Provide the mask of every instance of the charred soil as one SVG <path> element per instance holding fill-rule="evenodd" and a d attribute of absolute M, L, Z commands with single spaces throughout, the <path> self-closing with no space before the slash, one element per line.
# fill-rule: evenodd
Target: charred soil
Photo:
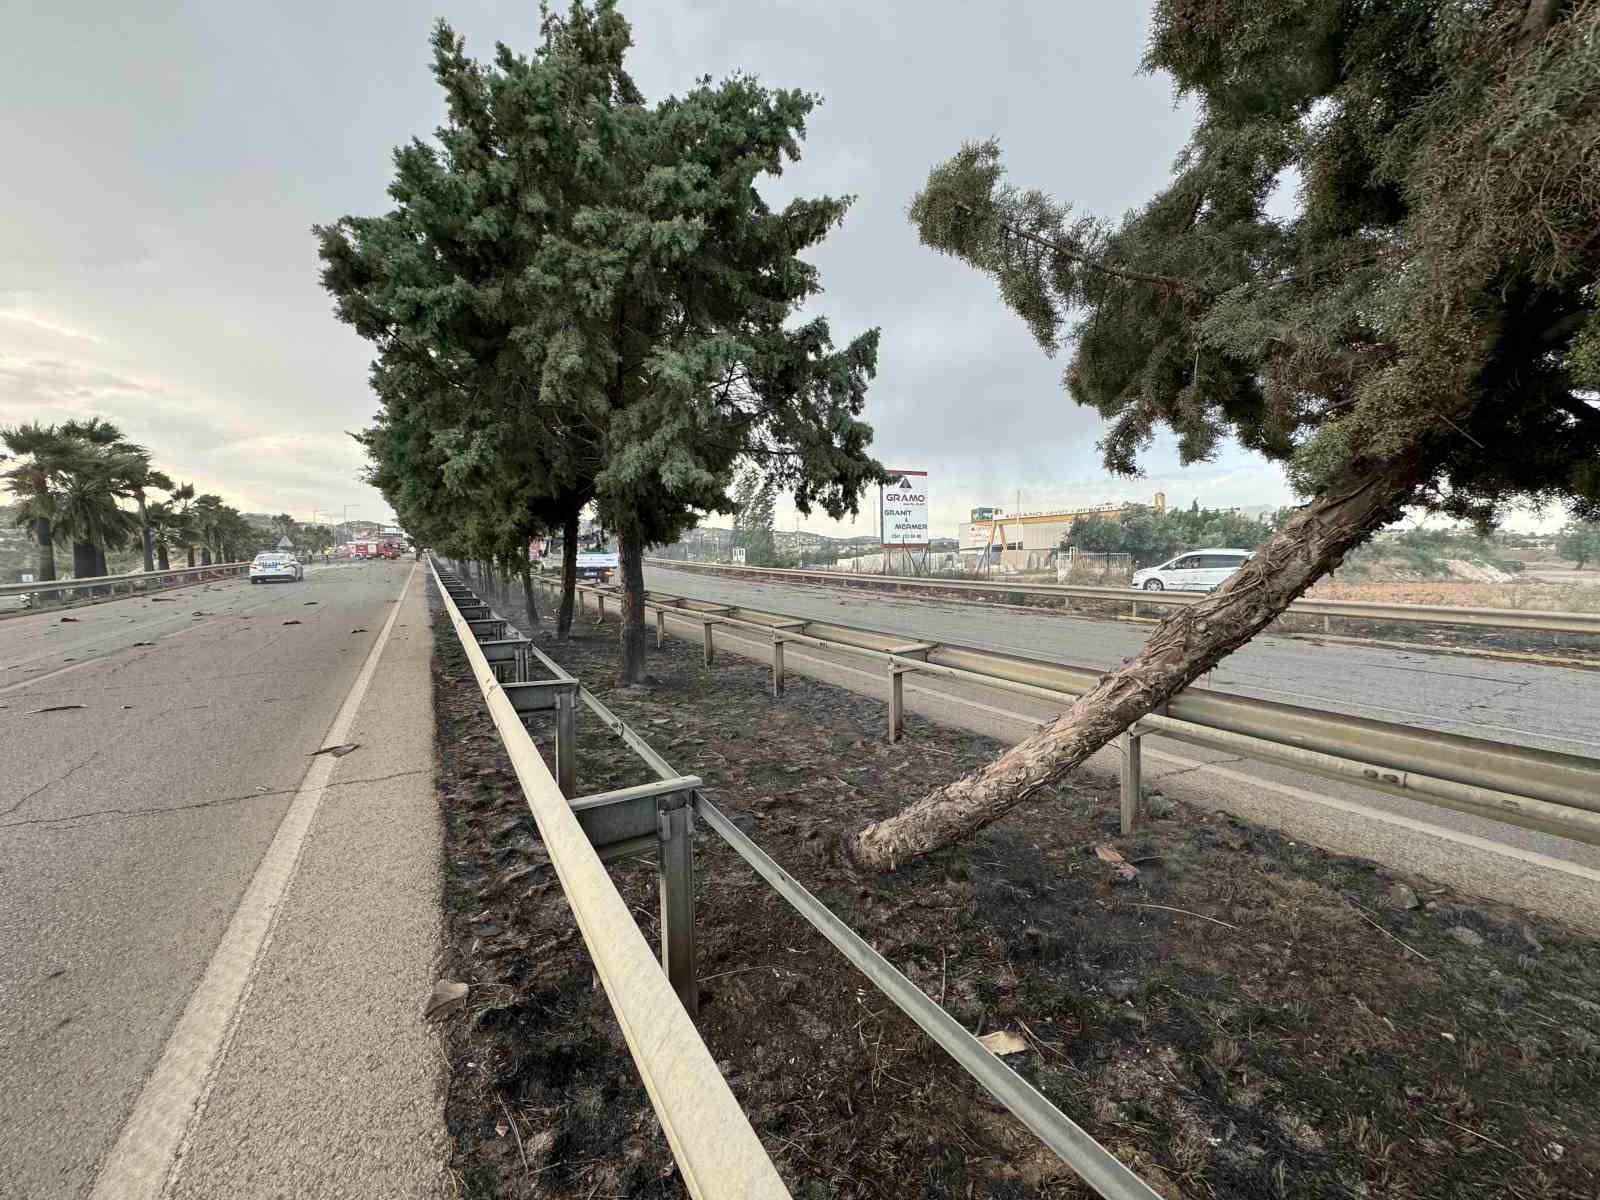
<path fill-rule="evenodd" d="M 616 627 L 583 619 L 570 642 L 538 641 L 682 772 L 701 775 L 711 797 L 796 877 L 973 1032 L 1015 1032 L 1027 1047 L 1005 1061 L 1164 1194 L 1173 1197 L 1594 1197 L 1600 1190 L 1600 946 L 1558 925 L 1289 840 L 1269 829 L 1162 800 L 1136 836 L 1118 837 L 1113 793 L 1075 779 L 961 847 L 884 876 L 860 873 L 840 850 L 844 835 L 992 757 L 998 744 L 909 718 L 907 741 L 886 745 L 882 705 L 791 674 L 785 696 L 773 699 L 766 670 L 738 659 L 703 668 L 698 646 L 672 641 L 650 656 L 651 687 L 620 688 Z M 444 624 L 435 646 L 436 734 L 446 818 L 446 974 L 471 985 L 466 1007 L 447 1020 L 450 1126 L 465 1194 L 475 1197 L 680 1197 L 685 1191 L 459 646 Z M 696 837 L 701 1031 L 794 1196 L 982 1198 L 1089 1195 L 1064 1167 L 871 987 L 703 825 Z M 580 709 L 578 777 L 581 794 L 647 781 L 646 769 L 585 710 Z M 659 934 L 654 862 L 625 859 L 611 873 L 651 941 Z M 1125 883 L 1098 848 L 1116 849 L 1138 874 Z M 550 758 L 552 730 L 535 719 L 534 735 Z"/>

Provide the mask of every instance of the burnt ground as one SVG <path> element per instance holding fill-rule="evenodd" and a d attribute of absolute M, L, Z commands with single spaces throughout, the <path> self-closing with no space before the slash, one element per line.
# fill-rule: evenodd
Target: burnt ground
<path fill-rule="evenodd" d="M 698 647 L 677 639 L 650 657 L 653 687 L 619 688 L 616 628 L 586 621 L 570 643 L 539 642 L 683 772 L 702 775 L 711 796 L 775 858 L 973 1031 L 1020 1033 L 1029 1048 L 1006 1061 L 1160 1191 L 1171 1197 L 1596 1197 L 1600 1188 L 1600 952 L 1594 941 L 1548 921 L 1299 844 L 1271 830 L 1160 798 L 1137 836 L 1118 837 L 1113 789 L 1077 779 L 962 846 L 885 876 L 858 872 L 838 850 L 842 835 L 992 757 L 997 743 L 909 718 L 906 742 L 885 744 L 883 705 L 791 674 L 787 695 L 772 699 L 765 668 L 733 658 L 703 669 Z M 446 830 L 446 974 L 472 985 L 466 1009 L 446 1021 L 453 1162 L 468 1197 L 679 1197 L 684 1189 L 460 650 L 445 626 L 435 648 L 436 735 Z M 703 825 L 696 843 L 701 1032 L 795 1197 L 1059 1197 L 1088 1195 L 1062 1165 L 858 975 Z M 579 790 L 588 793 L 647 780 L 648 772 L 581 708 Z M 659 933 L 653 863 L 613 863 L 612 874 L 650 941 Z M 1137 867 L 1138 878 L 1121 884 L 1094 847 L 1113 846 Z M 553 731 L 534 726 L 547 755 Z"/>

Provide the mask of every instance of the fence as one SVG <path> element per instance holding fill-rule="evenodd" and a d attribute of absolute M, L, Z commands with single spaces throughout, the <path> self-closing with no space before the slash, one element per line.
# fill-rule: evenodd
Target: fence
<path fill-rule="evenodd" d="M 0 597 L 20 597 L 26 606 L 40 607 L 44 596 L 60 596 L 74 591 L 85 590 L 113 595 L 121 589 L 133 594 L 213 578 L 237 576 L 246 572 L 250 565 L 247 561 L 128 574 L 30 583 L 0 584 Z"/>
<path fill-rule="evenodd" d="M 716 1199 L 789 1195 L 689 1019 L 694 1003 L 692 831 L 698 816 L 869 980 L 1105 1200 L 1156 1200 L 1157 1194 L 1003 1062 L 788 874 L 709 800 L 698 778 L 678 775 L 654 749 L 528 639 L 511 637 L 508 625 L 454 572 L 441 572 L 430 558 L 430 568 L 519 781 L 574 915 L 691 1195 Z M 633 750 L 660 782 L 581 798 L 569 767 L 565 789 L 551 775 L 521 721 L 552 709 L 557 713 L 557 769 L 572 763 L 576 732 L 569 716 L 575 701 L 584 705 Z M 604 858 L 655 851 L 662 880 L 662 967 L 658 967 L 602 864 Z M 550 678 L 531 679 L 536 663 Z M 705 624 L 708 661 L 714 641 Z"/>
<path fill-rule="evenodd" d="M 1600 845 L 1600 760 L 1429 730 L 1192 687 L 1181 692 L 1118 739 L 1123 755 L 1123 828 L 1129 833 L 1137 821 L 1140 790 L 1140 737 L 1151 732 L 1454 809 Z M 773 691 L 781 693 L 785 664 L 783 647 L 791 642 L 879 662 L 884 671 L 889 741 L 898 740 L 903 726 L 903 677 L 914 672 L 961 681 L 989 689 L 1065 705 L 1097 682 L 1099 670 L 1037 660 L 948 643 L 906 642 L 906 637 L 788 614 L 649 595 L 645 607 L 656 615 L 658 645 L 669 619 L 699 630 L 706 663 L 713 661 L 715 629 L 728 627 L 771 642 Z M 593 595 L 603 617 L 605 598 L 615 589 L 584 586 L 579 597 Z"/>
<path fill-rule="evenodd" d="M 1193 605 L 1205 598 L 1203 593 L 1135 591 L 1131 589 L 1018 582 L 1004 580 L 916 579 L 894 576 L 807 571 L 784 568 L 739 567 L 648 559 L 647 563 L 664 568 L 743 573 L 754 577 L 921 590 L 929 592 L 968 592 L 980 594 L 1030 595 L 1060 599 L 1068 608 L 1073 598 L 1129 606 L 1136 617 L 1142 609 Z M 1287 609 L 1290 616 L 1321 617 L 1326 630 L 1334 617 L 1373 621 L 1505 628 L 1593 634 L 1600 634 L 1600 614 L 1492 608 L 1388 604 L 1360 601 L 1296 600 Z"/>

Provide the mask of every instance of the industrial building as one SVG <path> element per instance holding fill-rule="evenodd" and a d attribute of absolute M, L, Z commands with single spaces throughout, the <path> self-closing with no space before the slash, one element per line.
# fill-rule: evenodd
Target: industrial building
<path fill-rule="evenodd" d="M 1007 513 L 1002 508 L 982 507 L 971 510 L 970 520 L 959 525 L 959 547 L 962 553 L 1048 551 L 1058 549 L 1067 539 L 1075 520 L 1087 516 L 1103 516 L 1118 520 L 1125 511 L 1144 506 L 1131 502 L 1109 502 L 1078 509 Z M 1163 492 L 1156 492 L 1151 507 L 1157 512 L 1165 512 L 1166 497 Z"/>

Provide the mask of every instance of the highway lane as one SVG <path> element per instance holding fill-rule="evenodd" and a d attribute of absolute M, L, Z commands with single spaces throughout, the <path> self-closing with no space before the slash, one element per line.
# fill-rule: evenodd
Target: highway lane
<path fill-rule="evenodd" d="M 389 612 L 412 563 L 309 568 L 304 583 L 253 587 L 246 581 L 230 581 L 0 623 L 0 1079 L 0 1189 L 8 1198 L 84 1196 L 228 921 Z"/>
<path fill-rule="evenodd" d="M 1600 758 L 1600 724 L 1594 719 L 1600 696 L 1600 672 L 1517 661 L 1450 656 L 1387 647 L 1318 642 L 1315 638 L 1263 635 L 1227 658 L 1199 686 L 1280 702 Z M 1096 669 L 1108 669 L 1141 649 L 1150 626 L 974 603 L 933 600 L 879 591 L 710 576 L 703 573 L 648 567 L 646 588 L 666 594 L 790 613 L 809 619 L 834 620 L 880 631 L 968 645 Z"/>
<path fill-rule="evenodd" d="M 1513 825 L 1150 734 L 1144 740 L 1144 786 L 1206 808 L 1225 810 L 1334 851 L 1381 862 L 1393 869 L 1556 917 L 1586 929 L 1600 929 L 1600 847 Z M 1600 692 L 1600 672 L 1267 636 L 1226 660 L 1207 683 L 1236 693 L 1589 754 L 1600 754 L 1592 715 Z M 713 576 L 648 567 L 645 583 L 657 595 L 690 597 L 876 629 L 914 640 L 939 639 L 1083 666 L 1109 668 L 1141 646 L 1149 627 L 993 606 L 913 599 L 881 593 Z M 905 689 L 908 709 L 935 721 L 1015 742 L 1027 736 L 1060 707 L 937 677 L 912 676 Z M 884 674 L 852 656 L 792 646 L 788 668 L 862 693 L 882 703 Z M 769 641 L 729 629 L 719 635 L 719 646 L 766 662 Z M 1091 758 L 1084 770 L 1114 780 L 1121 764 L 1117 749 L 1109 746 Z M 680 623 L 672 632 L 698 640 L 698 628 Z"/>

